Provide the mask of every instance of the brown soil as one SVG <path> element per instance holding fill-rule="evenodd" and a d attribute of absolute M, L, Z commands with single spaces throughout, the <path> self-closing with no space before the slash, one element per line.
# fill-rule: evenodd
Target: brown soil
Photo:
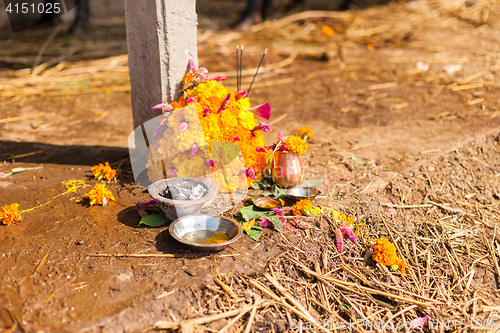
<path fill-rule="evenodd" d="M 480 0 L 474 5 L 451 7 L 447 2 L 428 0 L 380 6 L 323 17 L 261 23 L 244 33 L 217 26 L 217 20 L 200 3 L 199 59 L 202 66 L 230 77 L 229 85 L 235 86 L 234 44 L 245 44 L 244 66 L 254 69 L 264 48 L 269 50 L 251 94 L 252 104 L 269 102 L 273 110 L 271 126 L 292 134 L 298 126 L 311 126 L 315 137 L 303 159 L 307 178 L 323 179 L 321 204 L 349 213 L 365 224 L 370 233 L 364 240 L 378 236 L 383 228 L 381 213 L 395 229 L 434 235 L 424 222 L 452 209 L 455 217 L 445 221 L 450 229 L 469 215 L 469 237 L 491 237 L 500 215 L 499 82 L 500 6 Z M 20 202 L 20 210 L 42 205 L 66 190 L 62 182 L 77 178 L 93 185 L 90 169 L 96 163 L 108 161 L 118 168 L 118 181 L 107 184 L 117 199 L 106 207 L 89 207 L 81 200 L 87 189 L 58 196 L 49 203 L 22 215 L 23 223 L 0 227 L 0 328 L 27 331 L 101 331 L 112 332 L 148 330 L 157 320 L 190 318 L 206 315 L 204 297 L 215 289 L 213 274 L 224 276 L 251 275 L 262 271 L 269 260 L 283 251 L 279 234 L 267 230 L 259 244 L 246 237 L 226 250 L 216 254 L 192 253 L 174 242 L 165 227 L 153 228 L 138 226 L 139 218 L 133 207 L 136 202 L 150 199 L 144 189 L 135 185 L 127 161 L 127 141 L 132 122 L 123 19 L 95 22 L 90 34 L 80 37 L 55 37 L 38 63 L 57 64 L 62 53 L 64 64 L 32 77 L 29 70 L 19 68 L 32 66 L 42 42 L 52 29 L 21 33 L 0 39 L 0 78 L 0 173 L 15 167 L 43 167 L 36 170 L 16 174 L 0 180 L 0 206 Z M 474 283 L 494 288 L 498 288 L 493 261 L 474 276 Z M 175 258 L 123 258 L 90 256 L 105 253 L 110 254 L 129 253 L 174 254 Z M 330 38 L 320 32 L 323 24 L 331 25 L 336 32 Z M 236 19 L 238 13 L 230 5 L 223 7 L 227 17 Z M 461 64 L 460 72 L 444 73 L 443 66 Z M 428 71 L 416 71 L 418 61 L 431 64 Z M 432 202 L 442 206 L 407 208 Z M 243 86 L 248 85 L 254 72 L 245 75 Z M 310 246 L 313 259 L 322 249 Z M 262 319 L 255 329 L 268 327 Z M 285 231 L 293 243 L 294 231 Z M 276 131 L 266 136 L 273 142 Z"/>

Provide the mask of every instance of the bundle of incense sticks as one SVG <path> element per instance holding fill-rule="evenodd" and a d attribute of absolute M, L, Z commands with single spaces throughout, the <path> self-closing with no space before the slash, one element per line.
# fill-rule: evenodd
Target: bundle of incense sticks
<path fill-rule="evenodd" d="M 236 64 L 237 86 L 237 91 L 241 91 L 242 75 L 242 71 L 243 49 L 243 43 L 241 46 L 239 45 L 236 46 Z M 267 48 L 266 48 L 257 67 L 256 72 L 254 75 L 250 85 L 248 89 L 247 93 L 250 93 L 253 84 L 258 73 L 260 67 L 267 52 Z"/>

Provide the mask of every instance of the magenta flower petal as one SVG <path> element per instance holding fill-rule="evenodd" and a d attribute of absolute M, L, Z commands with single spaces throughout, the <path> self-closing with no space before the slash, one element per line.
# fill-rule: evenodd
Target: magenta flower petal
<path fill-rule="evenodd" d="M 279 208 L 271 208 L 271 210 L 275 212 L 277 215 L 277 216 L 281 217 L 285 215 L 284 214 L 283 211 Z"/>
<path fill-rule="evenodd" d="M 137 204 L 138 207 L 140 208 L 144 208 L 154 206 L 156 203 L 157 202 L 153 199 L 149 200 L 151 201 L 139 201 Z"/>
<path fill-rule="evenodd" d="M 246 170 L 246 176 L 251 178 L 255 180 L 255 175 L 254 171 L 251 167 L 247 169 Z"/>
<path fill-rule="evenodd" d="M 254 127 L 253 131 L 258 130 L 262 130 L 264 132 L 270 132 L 272 131 L 269 125 L 264 122 L 262 122 L 255 126 L 255 129 Z"/>
<path fill-rule="evenodd" d="M 215 165 L 214 160 L 210 158 L 206 158 L 208 159 L 205 159 L 206 164 L 211 167 L 214 167 Z"/>
<path fill-rule="evenodd" d="M 209 115 L 210 113 L 210 109 L 208 108 L 204 108 L 203 112 L 204 112 L 205 115 Z"/>
<path fill-rule="evenodd" d="M 176 175 L 177 177 L 178 172 L 179 171 L 175 168 L 171 171 L 171 175 L 175 177 Z"/>
<path fill-rule="evenodd" d="M 343 235 L 341 231 L 337 228 L 335 230 L 335 235 L 336 245 L 339 252 L 342 253 L 343 249 Z"/>
<path fill-rule="evenodd" d="M 242 90 L 238 92 L 235 95 L 235 99 L 238 100 L 244 98 L 248 96 L 248 93 L 246 91 Z"/>
<path fill-rule="evenodd" d="M 193 143 L 193 144 L 191 148 L 191 156 L 193 156 L 199 149 L 199 145 L 198 147 L 197 143 Z"/>
<path fill-rule="evenodd" d="M 261 147 L 257 147 L 256 150 L 258 152 L 265 152 L 266 150 L 265 149 Z"/>
<path fill-rule="evenodd" d="M 428 321 L 429 317 L 427 316 L 423 317 L 420 317 L 415 319 L 410 322 L 408 328 L 412 328 L 419 329 L 419 328 L 421 329 L 424 324 Z"/>
<path fill-rule="evenodd" d="M 283 139 L 283 134 L 281 128 L 279 128 L 278 131 L 278 139 L 281 140 Z"/>
<path fill-rule="evenodd" d="M 164 112 L 172 111 L 173 109 L 173 108 L 170 104 L 166 103 L 161 103 L 152 107 L 151 109 L 161 109 L 163 113 Z"/>
<path fill-rule="evenodd" d="M 355 234 L 351 228 L 350 227 L 343 224 L 339 226 L 339 231 L 340 229 L 341 233 L 345 235 L 352 241 L 356 244 L 357 244 L 357 242 Z"/>
<path fill-rule="evenodd" d="M 141 218 L 147 215 L 148 215 L 146 211 L 142 209 L 140 209 L 139 208 L 138 213 Z"/>
<path fill-rule="evenodd" d="M 197 103 L 197 100 L 195 98 L 189 97 L 191 98 L 188 98 L 186 102 L 189 104 L 192 103 Z"/>
<path fill-rule="evenodd" d="M 255 107 L 253 107 L 249 110 L 252 112 L 257 116 L 266 120 L 270 120 L 271 110 L 269 103 L 265 103 Z"/>
<path fill-rule="evenodd" d="M 154 133 L 153 137 L 155 137 L 163 130 L 168 127 L 168 124 L 164 123 L 164 120 L 156 129 Z"/>
<path fill-rule="evenodd" d="M 234 139 L 232 140 L 237 141 L 241 141 L 239 137 L 237 136 L 236 136 L 232 138 Z"/>
<path fill-rule="evenodd" d="M 211 78 L 208 79 L 213 80 L 220 83 L 222 81 L 228 80 L 228 78 L 220 76 L 216 75 L 218 76 L 209 77 Z"/>
<path fill-rule="evenodd" d="M 197 67 L 192 59 L 191 58 L 188 62 L 190 69 L 193 73 L 197 71 L 198 69 L 198 67 Z"/>
<path fill-rule="evenodd" d="M 261 227 L 264 228 L 268 227 L 272 225 L 270 221 L 267 219 L 263 219 L 265 220 L 260 220 L 259 222 Z"/>
<path fill-rule="evenodd" d="M 180 133 L 181 133 L 187 129 L 188 127 L 188 123 L 186 122 L 182 122 L 180 126 L 179 134 Z"/>
<path fill-rule="evenodd" d="M 229 93 L 224 99 L 222 104 L 221 106 L 221 110 L 225 110 L 227 107 L 229 103 L 231 96 Z"/>

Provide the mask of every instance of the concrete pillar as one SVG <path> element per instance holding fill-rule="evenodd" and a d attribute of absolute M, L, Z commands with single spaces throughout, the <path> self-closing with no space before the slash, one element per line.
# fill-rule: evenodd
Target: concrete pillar
<path fill-rule="evenodd" d="M 146 121 L 160 114 L 162 112 L 149 109 L 155 105 L 162 102 L 171 102 L 180 96 L 181 80 L 189 68 L 188 61 L 192 58 L 197 65 L 197 27 L 196 0 L 125 0 L 125 12 L 132 101 L 134 127 L 138 127 Z"/>

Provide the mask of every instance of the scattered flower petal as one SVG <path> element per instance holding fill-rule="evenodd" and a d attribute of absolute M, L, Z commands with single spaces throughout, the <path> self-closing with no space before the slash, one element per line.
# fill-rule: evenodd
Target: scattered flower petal
<path fill-rule="evenodd" d="M 236 136 L 232 139 L 235 141 L 241 141 L 239 137 L 237 136 Z"/>
<path fill-rule="evenodd" d="M 188 124 L 187 122 L 183 122 L 180 124 L 180 128 L 179 133 L 181 133 L 187 129 L 188 128 Z"/>
<path fill-rule="evenodd" d="M 205 159 L 206 164 L 211 167 L 213 167 L 211 168 L 215 167 L 215 164 L 213 159 L 209 158 Z"/>
<path fill-rule="evenodd" d="M 343 235 L 339 228 L 336 228 L 335 231 L 335 239 L 337 248 L 340 253 L 344 252 L 343 251 Z"/>
<path fill-rule="evenodd" d="M 210 113 L 210 109 L 208 108 L 204 108 L 203 112 L 204 112 L 205 115 L 209 115 Z"/>
<path fill-rule="evenodd" d="M 155 205 L 156 205 L 156 201 L 153 199 L 152 199 L 148 201 L 139 201 L 137 204 L 138 207 L 140 208 L 144 208 L 151 207 Z"/>
<path fill-rule="evenodd" d="M 197 143 L 193 143 L 193 144 L 191 148 L 191 156 L 193 156 L 199 149 L 199 145 L 198 147 Z"/>
<path fill-rule="evenodd" d="M 258 130 L 262 130 L 264 132 L 270 132 L 272 131 L 269 125 L 264 122 L 260 123 L 253 129 L 253 131 Z"/>
<path fill-rule="evenodd" d="M 176 175 L 177 177 L 178 172 L 179 171 L 175 168 L 171 171 L 171 175 L 175 177 Z"/>
<path fill-rule="evenodd" d="M 421 61 L 416 64 L 416 68 L 421 71 L 428 71 L 428 70 L 430 67 L 431 66 L 427 63 L 421 62 Z"/>
<path fill-rule="evenodd" d="M 257 147 L 256 150 L 258 152 L 265 152 L 266 150 L 265 149 L 261 147 Z"/>
<path fill-rule="evenodd" d="M 343 224 L 339 226 L 339 231 L 340 229 L 341 233 L 345 235 L 352 241 L 356 244 L 357 244 L 357 242 L 355 234 L 351 228 L 348 226 Z"/>
<path fill-rule="evenodd" d="M 161 103 L 152 107 L 151 109 L 161 109 L 164 113 L 166 112 L 173 111 L 173 107 L 170 104 L 166 103 Z"/>
<path fill-rule="evenodd" d="M 442 70 L 448 74 L 452 74 L 456 72 L 461 70 L 462 69 L 462 65 L 456 64 L 458 65 L 452 65 L 444 66 Z"/>

